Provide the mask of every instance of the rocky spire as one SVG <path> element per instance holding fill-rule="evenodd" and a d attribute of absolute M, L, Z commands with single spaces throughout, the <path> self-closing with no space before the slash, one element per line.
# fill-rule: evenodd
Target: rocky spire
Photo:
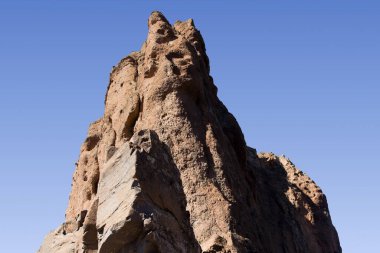
<path fill-rule="evenodd" d="M 192 20 L 177 22 L 172 26 L 160 12 L 153 12 L 148 20 L 149 36 L 139 52 L 134 52 L 120 61 L 112 70 L 105 100 L 105 115 L 90 126 L 87 138 L 81 148 L 81 152 L 73 178 L 72 188 L 65 223 L 55 231 L 48 235 L 39 252 L 203 252 L 341 252 L 337 234 L 331 222 L 325 197 L 319 187 L 284 157 L 277 157 L 272 154 L 256 154 L 255 150 L 247 147 L 241 130 L 235 119 L 217 97 L 217 89 L 209 73 L 209 63 L 203 39 Z"/>

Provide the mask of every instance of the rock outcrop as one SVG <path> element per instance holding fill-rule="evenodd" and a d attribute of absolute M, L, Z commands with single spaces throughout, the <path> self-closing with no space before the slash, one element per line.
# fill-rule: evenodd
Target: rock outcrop
<path fill-rule="evenodd" d="M 113 68 L 105 100 L 105 116 L 90 125 L 88 136 L 84 142 L 73 178 L 72 188 L 64 224 L 48 235 L 40 249 L 40 253 L 92 252 L 107 253 L 208 252 L 281 252 L 336 253 L 341 252 L 338 236 L 332 224 L 325 196 L 320 189 L 310 178 L 300 171 L 286 157 L 278 157 L 272 154 L 257 154 L 254 149 L 247 147 L 239 125 L 217 97 L 217 89 L 209 73 L 209 63 L 203 39 L 191 20 L 176 23 L 172 26 L 160 12 L 153 12 L 148 21 L 149 33 L 146 41 L 139 52 L 133 52 Z"/>

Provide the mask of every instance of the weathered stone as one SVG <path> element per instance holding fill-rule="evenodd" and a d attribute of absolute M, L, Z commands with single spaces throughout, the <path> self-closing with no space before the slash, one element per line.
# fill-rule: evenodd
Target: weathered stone
<path fill-rule="evenodd" d="M 239 125 L 217 97 L 217 89 L 209 73 L 209 62 L 203 40 L 193 21 L 177 22 L 172 26 L 160 12 L 153 12 L 148 21 L 148 38 L 139 52 L 134 52 L 125 58 L 112 70 L 105 100 L 105 111 L 103 117 L 91 125 L 80 155 L 73 178 L 72 190 L 66 214 L 66 220 L 62 227 L 48 235 L 39 252 L 94 252 L 111 253 L 136 252 L 140 253 L 169 252 L 289 252 L 332 253 L 341 252 L 338 237 L 330 218 L 326 198 L 318 186 L 284 157 L 277 157 L 272 154 L 257 154 L 255 150 L 247 147 Z"/>

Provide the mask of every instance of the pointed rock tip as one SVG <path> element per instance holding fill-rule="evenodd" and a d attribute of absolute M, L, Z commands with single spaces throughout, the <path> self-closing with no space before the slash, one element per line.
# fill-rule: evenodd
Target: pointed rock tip
<path fill-rule="evenodd" d="M 166 23 L 170 25 L 170 24 L 166 18 L 161 12 L 157 11 L 153 11 L 150 16 L 148 22 L 148 26 L 154 25 L 156 23 L 160 21 Z"/>
<path fill-rule="evenodd" d="M 191 18 L 185 21 L 177 20 L 174 24 L 175 28 L 177 26 L 185 25 L 191 27 L 189 26 L 194 27 L 195 27 L 194 20 Z"/>
<path fill-rule="evenodd" d="M 191 19 L 189 19 L 185 21 L 176 21 L 174 24 L 174 29 L 179 32 L 182 33 L 190 29 L 196 29 L 195 26 L 193 19 L 189 18 Z"/>
<path fill-rule="evenodd" d="M 185 21 L 189 26 L 195 27 L 194 20 L 191 18 Z"/>

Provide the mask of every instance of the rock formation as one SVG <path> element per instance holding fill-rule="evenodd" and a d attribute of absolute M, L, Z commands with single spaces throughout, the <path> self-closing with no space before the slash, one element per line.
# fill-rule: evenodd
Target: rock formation
<path fill-rule="evenodd" d="M 336 253 L 341 252 L 338 236 L 332 224 L 325 196 L 320 189 L 310 178 L 300 171 L 286 157 L 278 157 L 272 154 L 257 154 L 254 149 L 247 147 L 239 125 L 217 97 L 217 89 L 209 72 L 209 62 L 202 37 L 191 19 L 184 22 L 177 22 L 172 26 L 160 12 L 153 12 L 148 21 L 149 33 L 146 41 L 139 52 L 133 52 L 113 68 L 105 99 L 105 112 L 102 118 L 91 124 L 73 176 L 72 188 L 64 224 L 48 235 L 40 249 L 39 253 L 94 252 L 104 253 L 225 252 L 271 252 Z"/>

